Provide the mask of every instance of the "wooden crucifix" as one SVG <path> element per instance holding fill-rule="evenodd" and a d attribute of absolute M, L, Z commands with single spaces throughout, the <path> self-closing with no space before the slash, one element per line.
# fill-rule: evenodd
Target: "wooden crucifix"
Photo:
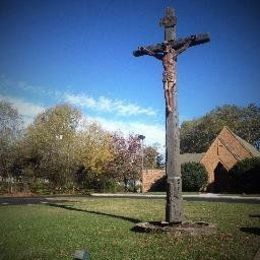
<path fill-rule="evenodd" d="M 166 217 L 166 222 L 173 224 L 181 223 L 183 220 L 182 191 L 181 166 L 180 163 L 180 144 L 179 121 L 177 102 L 176 69 L 177 56 L 190 47 L 208 42 L 209 38 L 208 34 L 199 34 L 190 36 L 183 39 L 176 39 L 176 23 L 177 21 L 174 9 L 170 8 L 167 8 L 165 17 L 161 18 L 160 25 L 164 27 L 164 42 L 154 45 L 144 47 L 140 47 L 135 51 L 133 53 L 135 57 L 146 55 L 154 57 L 162 61 L 163 69 L 163 79 L 162 77 L 163 84 L 166 107 L 166 166 L 167 188 Z"/>

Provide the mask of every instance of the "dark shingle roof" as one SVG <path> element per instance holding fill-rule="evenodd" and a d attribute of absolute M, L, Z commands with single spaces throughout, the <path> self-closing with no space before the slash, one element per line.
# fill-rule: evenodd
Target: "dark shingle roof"
<path fill-rule="evenodd" d="M 180 155 L 180 160 L 181 164 L 189 162 L 200 162 L 200 161 L 204 155 L 206 153 L 185 153 Z"/>

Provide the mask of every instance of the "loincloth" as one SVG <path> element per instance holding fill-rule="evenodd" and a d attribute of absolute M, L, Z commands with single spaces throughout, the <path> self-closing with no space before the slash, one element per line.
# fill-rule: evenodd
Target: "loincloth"
<path fill-rule="evenodd" d="M 169 81 L 167 82 L 175 82 L 176 81 L 176 77 L 173 73 L 169 73 L 165 72 L 162 74 L 163 82 Z"/>

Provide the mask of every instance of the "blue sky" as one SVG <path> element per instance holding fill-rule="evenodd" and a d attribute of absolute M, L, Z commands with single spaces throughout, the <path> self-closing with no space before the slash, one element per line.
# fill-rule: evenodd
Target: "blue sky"
<path fill-rule="evenodd" d="M 198 33 L 210 32 L 211 42 L 200 46 L 190 48 L 178 58 L 177 77 L 180 117 L 181 121 L 199 117 L 219 105 L 227 104 L 246 105 L 250 103 L 260 104 L 260 93 L 259 89 L 260 75 L 259 71 L 260 47 L 259 24 L 260 26 L 259 1 L 233 0 L 177 0 L 173 1 L 161 0 L 102 0 L 98 1 L 92 0 L 23 0 L 0 0 L 0 29 L 1 33 L 0 50 L 0 98 L 10 101 L 17 107 L 27 123 L 32 121 L 34 116 L 45 109 L 58 103 L 69 102 L 79 107 L 90 120 L 98 120 L 106 129 L 127 131 L 144 134 L 148 143 L 164 143 L 164 102 L 161 78 L 162 68 L 160 62 L 150 57 L 134 58 L 131 52 L 139 46 L 160 43 L 163 39 L 163 30 L 158 24 L 167 6 L 175 7 L 178 19 L 177 30 L 178 38 Z"/>

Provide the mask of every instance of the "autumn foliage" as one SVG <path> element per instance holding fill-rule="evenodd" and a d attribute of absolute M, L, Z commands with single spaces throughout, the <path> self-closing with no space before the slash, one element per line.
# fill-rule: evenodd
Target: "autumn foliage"
<path fill-rule="evenodd" d="M 157 168 L 163 167 L 162 155 L 158 153 L 156 146 L 144 146 L 142 151 L 140 136 L 133 134 L 125 135 L 119 132 L 110 132 L 102 128 L 99 123 L 91 121 L 84 117 L 79 109 L 68 104 L 62 104 L 48 108 L 37 116 L 31 124 L 24 128 L 22 118 L 11 103 L 0 101 L 0 193 L 25 190 L 43 193 L 73 192 L 95 190 L 102 191 L 106 190 L 113 191 L 139 191 L 142 168 Z M 259 144 L 260 136 L 260 108 L 255 105 L 250 105 L 244 108 L 230 105 L 225 105 L 214 110 L 199 119 L 183 122 L 181 128 L 181 146 L 182 152 L 200 152 L 206 149 L 224 124 L 230 127 L 236 133 L 252 144 Z M 193 166 L 189 166 L 183 180 L 184 185 L 187 176 L 192 182 L 187 189 L 201 189 L 199 180 L 195 180 L 194 172 L 203 171 Z"/>
<path fill-rule="evenodd" d="M 131 134 L 125 136 L 121 133 L 114 133 L 106 131 L 97 122 L 89 122 L 81 113 L 77 108 L 67 104 L 63 104 L 52 107 L 39 114 L 31 124 L 18 136 L 18 131 L 21 127 L 19 116 L 17 110 L 13 108 L 11 104 L 2 102 L 0 107 L 1 117 L 1 130 L 0 134 L 1 148 L 0 152 L 1 160 L 1 188 L 7 191 L 3 184 L 9 183 L 9 186 L 17 189 L 17 183 L 20 191 L 22 185 L 34 192 L 64 192 L 82 190 L 109 190 L 116 191 L 121 189 L 128 190 L 137 190 L 138 181 L 141 173 L 141 148 L 140 141 L 137 135 Z"/>

